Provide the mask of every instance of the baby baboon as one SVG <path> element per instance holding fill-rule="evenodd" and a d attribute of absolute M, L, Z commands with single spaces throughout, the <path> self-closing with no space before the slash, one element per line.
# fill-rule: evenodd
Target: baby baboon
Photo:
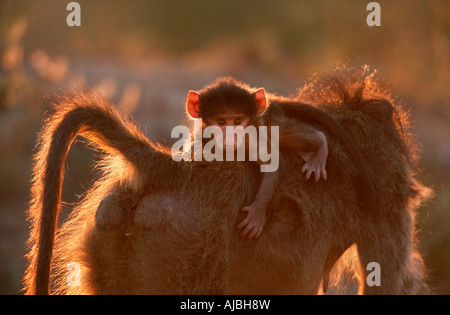
<path fill-rule="evenodd" d="M 233 162 L 173 162 L 168 149 L 155 146 L 128 120 L 103 99 L 84 93 L 62 99 L 40 136 L 41 146 L 36 158 L 33 188 L 33 203 L 29 213 L 32 224 L 28 269 L 24 278 L 26 293 L 48 294 L 50 285 L 54 293 L 131 294 L 189 294 L 250 293 L 254 294 L 317 293 L 322 279 L 326 280 L 335 262 L 348 247 L 356 243 L 360 261 L 361 292 L 369 294 L 427 293 L 424 266 L 415 244 L 414 229 L 414 210 L 429 192 L 413 178 L 416 156 L 407 129 L 407 122 L 400 109 L 393 104 L 388 93 L 380 88 L 375 77 L 355 70 L 341 70 L 334 77 L 314 79 L 300 91 L 298 99 L 289 101 L 293 104 L 305 102 L 320 107 L 336 118 L 352 138 L 363 157 L 376 194 L 377 212 L 359 212 L 358 194 L 353 183 L 357 170 L 333 134 L 327 134 L 330 151 L 327 166 L 328 181 L 308 182 L 298 174 L 305 162 L 295 154 L 288 155 L 280 170 L 280 180 L 270 204 L 265 232 L 254 242 L 242 241 L 234 227 L 243 219 L 239 209 L 254 199 L 256 178 L 254 170 L 245 163 Z M 108 153 L 102 163 L 105 174 L 87 194 L 54 238 L 62 183 L 62 168 L 71 143 L 78 133 L 87 137 Z M 95 210 L 109 192 L 124 184 L 129 187 L 131 196 L 145 197 L 117 228 L 105 230 L 95 226 Z M 377 262 L 381 267 L 381 286 L 370 287 L 364 280 L 368 262 Z M 67 266 L 80 265 L 80 286 L 69 286 Z"/>
<path fill-rule="evenodd" d="M 222 130 L 223 138 L 223 148 L 227 144 L 231 145 L 236 152 L 238 148 L 238 137 L 236 133 L 228 136 L 225 130 L 230 127 L 241 127 L 245 129 L 250 126 L 257 128 L 263 126 L 277 125 L 280 129 L 280 134 L 278 139 L 279 145 L 284 151 L 295 152 L 306 161 L 301 171 L 306 173 L 307 180 L 313 172 L 317 182 L 321 177 L 326 178 L 325 166 L 328 153 L 328 145 L 325 135 L 317 129 L 304 125 L 288 123 L 288 119 L 281 119 L 275 112 L 282 102 L 273 97 L 268 97 L 263 88 L 254 89 L 230 77 L 222 78 L 198 91 L 190 91 L 187 100 L 187 112 L 191 118 L 201 118 L 204 127 L 216 126 Z M 254 200 L 241 210 L 247 213 L 246 218 L 237 225 L 237 229 L 242 229 L 241 236 L 247 239 L 256 239 L 261 235 L 266 218 L 267 208 L 270 202 L 278 180 L 278 171 L 264 172 L 259 188 Z M 303 112 L 299 110 L 294 112 L 292 116 L 302 116 Z M 325 111 L 317 111 L 314 115 L 329 115 Z M 331 121 L 339 125 L 331 116 Z M 343 133 L 343 136 L 348 138 L 347 134 Z M 258 163 L 262 163 L 260 159 L 257 159 Z"/>

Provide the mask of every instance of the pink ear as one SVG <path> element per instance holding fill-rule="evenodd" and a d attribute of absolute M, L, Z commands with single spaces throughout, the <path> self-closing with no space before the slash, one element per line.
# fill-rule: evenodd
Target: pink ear
<path fill-rule="evenodd" d="M 257 106 L 257 116 L 259 116 L 263 113 L 267 106 L 265 91 L 263 88 L 258 88 L 254 93 Z"/>
<path fill-rule="evenodd" d="M 190 91 L 189 94 L 186 106 L 188 114 L 193 118 L 199 118 L 200 116 L 200 112 L 199 108 L 200 102 L 199 97 L 199 93 L 198 93 L 194 91 Z"/>

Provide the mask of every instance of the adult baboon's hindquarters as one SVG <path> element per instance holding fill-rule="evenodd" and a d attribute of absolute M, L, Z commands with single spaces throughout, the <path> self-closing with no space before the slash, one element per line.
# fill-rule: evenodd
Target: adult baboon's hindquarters
<path fill-rule="evenodd" d="M 181 167 L 163 161 L 170 161 L 170 154 L 161 150 L 153 156 L 157 162 L 148 162 L 156 172 L 145 175 L 152 184 L 143 186 L 133 192 L 145 197 L 134 212 L 126 215 L 126 223 L 113 230 L 98 229 L 95 220 L 95 212 L 99 204 L 117 183 L 127 181 L 136 170 L 123 161 L 113 150 L 103 162 L 106 174 L 87 194 L 57 234 L 51 279 L 54 293 L 128 293 L 174 293 L 197 294 L 220 293 L 317 293 L 322 278 L 327 279 L 329 271 L 341 254 L 353 243 L 357 243 L 362 272 L 369 261 L 379 262 L 381 269 L 381 287 L 369 287 L 362 282 L 363 293 L 414 293 L 427 292 L 422 261 L 415 248 L 414 227 L 414 209 L 428 191 L 413 179 L 415 152 L 407 130 L 406 121 L 399 108 L 392 106 L 388 93 L 379 89 L 374 77 L 350 71 L 337 74 L 335 78 L 314 80 L 301 91 L 299 100 L 319 105 L 336 116 L 360 148 L 374 182 L 379 206 L 377 214 L 360 211 L 353 183 L 355 168 L 332 134 L 328 134 L 330 148 L 327 182 L 306 182 L 300 172 L 303 162 L 296 156 L 286 156 L 280 170 L 280 183 L 274 195 L 266 228 L 259 240 L 250 242 L 240 239 L 234 227 L 242 218 L 238 212 L 245 203 L 253 199 L 256 174 L 246 164 L 227 162 L 183 163 Z M 67 266 L 72 261 L 80 266 L 81 286 L 67 286 Z M 30 292 L 35 281 L 32 267 L 28 271 L 25 281 Z"/>

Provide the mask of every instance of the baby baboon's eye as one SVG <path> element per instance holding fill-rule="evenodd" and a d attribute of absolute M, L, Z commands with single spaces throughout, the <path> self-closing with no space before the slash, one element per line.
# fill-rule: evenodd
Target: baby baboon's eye
<path fill-rule="evenodd" d="M 241 125 L 242 124 L 242 120 L 240 119 L 236 119 L 234 122 L 235 125 Z"/>
<path fill-rule="evenodd" d="M 218 122 L 219 125 L 222 126 L 226 124 L 225 120 L 223 119 L 219 119 Z"/>

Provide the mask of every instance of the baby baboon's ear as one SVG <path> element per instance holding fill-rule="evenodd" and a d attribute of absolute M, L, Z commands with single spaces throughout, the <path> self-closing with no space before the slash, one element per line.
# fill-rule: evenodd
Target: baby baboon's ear
<path fill-rule="evenodd" d="M 253 92 L 253 94 L 255 97 L 257 108 L 257 116 L 259 116 L 263 113 L 267 106 L 267 103 L 265 91 L 263 88 L 259 88 Z"/>
<path fill-rule="evenodd" d="M 191 118 L 200 118 L 200 110 L 199 105 L 200 107 L 199 93 L 194 91 L 190 91 L 188 97 L 188 99 L 186 105 L 186 109 Z"/>

